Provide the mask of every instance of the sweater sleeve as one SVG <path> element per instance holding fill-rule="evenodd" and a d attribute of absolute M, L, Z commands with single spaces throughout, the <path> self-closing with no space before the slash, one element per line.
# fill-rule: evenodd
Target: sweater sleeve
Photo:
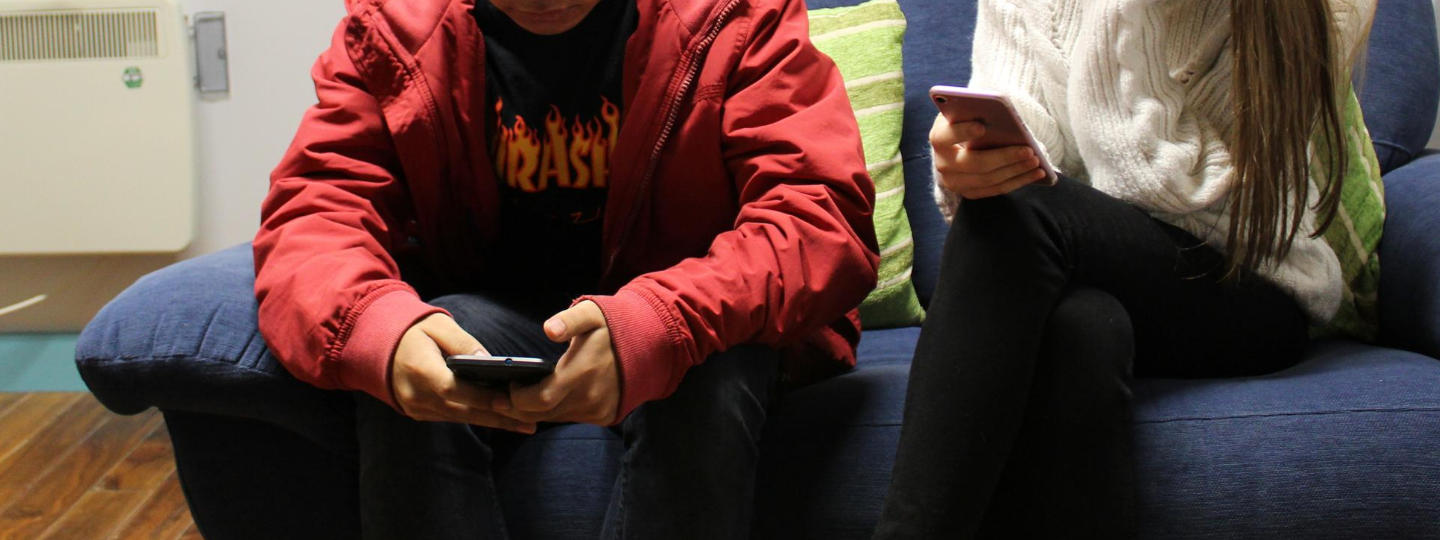
<path fill-rule="evenodd" d="M 1063 73 L 1055 69 L 1059 56 L 1055 45 L 1047 37 L 1043 27 L 1031 23 L 1034 17 L 1011 0 L 985 0 L 979 2 L 972 56 L 972 74 L 968 87 L 1002 93 L 1008 97 L 1040 146 L 1041 153 L 1059 170 L 1067 157 L 1064 138 L 1047 97 L 1054 90 L 1063 88 Z M 950 221 L 959 203 L 959 198 L 941 187 L 936 170 L 935 195 L 943 215 Z"/>
<path fill-rule="evenodd" d="M 1378 0 L 1332 0 L 1331 4 L 1339 34 L 1339 43 L 1337 49 L 1342 56 L 1342 62 L 1348 67 L 1352 67 L 1363 57 L 1365 44 L 1373 24 Z"/>

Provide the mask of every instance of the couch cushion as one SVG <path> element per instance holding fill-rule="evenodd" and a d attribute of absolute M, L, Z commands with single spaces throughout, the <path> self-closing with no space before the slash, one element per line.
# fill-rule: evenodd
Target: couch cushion
<path fill-rule="evenodd" d="M 1440 361 L 1411 353 L 1342 342 L 1325 342 L 1313 348 L 1306 363 L 1271 376 L 1232 380 L 1142 380 L 1134 382 L 1135 445 L 1141 482 L 1142 538 L 1234 538 L 1237 531 L 1254 531 L 1253 537 L 1357 538 L 1427 538 L 1440 534 L 1440 523 L 1421 518 L 1440 514 L 1440 483 L 1433 481 L 1440 466 L 1440 375 Z M 885 496 L 900 429 L 909 364 L 918 328 L 865 332 L 856 371 L 791 393 L 779 408 L 764 445 L 758 536 L 765 538 L 868 538 Z"/>
<path fill-rule="evenodd" d="M 1241 530 L 1246 537 L 1329 539 L 1370 538 L 1433 538 L 1440 534 L 1440 484 L 1440 373 L 1440 362 L 1417 354 L 1342 342 L 1316 345 L 1305 364 L 1271 376 L 1225 381 L 1141 381 L 1135 385 L 1135 438 L 1144 538 L 1233 538 Z"/>
<path fill-rule="evenodd" d="M 1440 98 L 1440 53 L 1437 46 L 1434 6 L 1431 0 L 1380 0 L 1370 39 L 1364 77 L 1360 80 L 1361 100 L 1365 115 L 1383 171 L 1387 173 L 1419 156 L 1430 139 L 1436 118 L 1437 102 Z"/>
<path fill-rule="evenodd" d="M 1436 241 L 1436 232 L 1440 227 L 1440 153 L 1423 157 L 1385 176 L 1388 212 L 1380 254 L 1383 271 L 1380 283 L 1380 318 L 1381 344 L 1440 357 L 1440 242 Z"/>
<path fill-rule="evenodd" d="M 248 243 L 169 266 L 144 277 L 110 302 L 87 326 L 77 342 L 76 360 L 81 376 L 99 401 L 115 412 L 132 414 L 154 406 L 169 411 L 212 413 L 271 422 L 307 436 L 326 438 L 327 446 L 353 440 L 353 426 L 337 424 L 334 419 L 354 408 L 350 393 L 320 391 L 293 378 L 270 353 L 258 331 L 252 252 Z"/>

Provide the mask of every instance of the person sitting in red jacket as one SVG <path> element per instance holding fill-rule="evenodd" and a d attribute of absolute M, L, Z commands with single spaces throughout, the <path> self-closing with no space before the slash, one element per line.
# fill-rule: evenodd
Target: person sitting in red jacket
<path fill-rule="evenodd" d="M 853 366 L 860 325 L 855 308 L 875 285 L 878 256 L 871 218 L 875 192 L 864 163 L 856 122 L 835 64 L 811 46 L 802 0 L 356 0 L 312 71 L 318 98 L 271 180 L 255 248 L 260 327 L 273 353 L 298 378 L 321 388 L 355 390 L 364 538 L 499 538 L 505 534 L 491 466 L 543 423 L 580 422 L 611 426 L 623 432 L 624 454 L 605 525 L 607 538 L 745 538 L 749 535 L 759 434 L 782 381 L 802 382 Z M 555 361 L 555 373 L 537 383 L 493 389 L 455 380 L 444 356 L 475 353 L 539 357 Z"/>

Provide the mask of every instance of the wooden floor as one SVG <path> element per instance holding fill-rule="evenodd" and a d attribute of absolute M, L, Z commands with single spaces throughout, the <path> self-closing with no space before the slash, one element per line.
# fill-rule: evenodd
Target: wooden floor
<path fill-rule="evenodd" d="M 178 482 L 170 441 L 160 415 L 154 411 L 126 418 L 109 412 L 87 393 L 0 393 L 0 540 L 156 540 L 199 539 Z"/>

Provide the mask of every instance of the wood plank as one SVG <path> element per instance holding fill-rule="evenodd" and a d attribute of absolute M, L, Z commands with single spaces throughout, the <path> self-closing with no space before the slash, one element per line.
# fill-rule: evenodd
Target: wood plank
<path fill-rule="evenodd" d="M 162 422 L 157 423 L 140 443 L 122 460 L 113 467 L 93 488 L 111 491 L 131 491 L 152 492 L 176 470 L 170 438 Z"/>
<path fill-rule="evenodd" d="M 59 519 L 40 539 L 45 540 L 61 540 L 100 539 L 107 538 L 123 524 L 146 499 L 149 493 L 132 491 L 112 491 L 95 489 L 88 492 Z"/>
<path fill-rule="evenodd" d="M 53 527 L 43 536 L 42 540 L 97 539 L 108 538 L 129 520 L 143 504 L 147 502 L 165 480 L 174 481 L 175 465 L 168 433 L 162 423 L 155 423 L 150 433 L 121 460 L 72 507 L 65 511 Z"/>
<path fill-rule="evenodd" d="M 193 526 L 193 522 L 177 476 L 172 474 L 121 529 L 113 540 L 169 540 L 177 538 Z"/>
<path fill-rule="evenodd" d="M 31 393 L 5 392 L 0 392 L 0 417 L 9 412 L 16 403 L 24 401 Z"/>
<path fill-rule="evenodd" d="M 4 510 L 31 488 L 35 480 L 54 466 L 59 457 L 77 445 L 113 415 L 104 410 L 97 401 L 79 394 L 39 394 L 27 400 L 24 415 L 18 409 L 15 414 L 7 415 L 0 424 L 0 433 L 30 433 L 16 450 L 0 463 L 0 510 Z M 22 422 L 34 422 L 42 427 L 36 428 Z M 36 400 L 48 402 L 41 408 Z M 33 413 L 29 412 L 33 407 L 37 410 Z M 12 421 L 22 423 L 8 425 Z M 54 415 L 57 409 L 63 411 Z"/>
<path fill-rule="evenodd" d="M 137 416 L 124 417 L 106 413 L 111 418 L 67 453 L 25 493 L 0 515 L 0 540 L 18 540 L 34 538 L 52 525 L 55 517 L 74 504 L 108 471 L 125 456 L 149 433 L 163 421 L 154 410 Z"/>
<path fill-rule="evenodd" d="M 197 527 L 192 524 L 190 528 L 186 532 L 182 534 L 178 540 L 203 540 L 203 538 L 199 532 Z"/>
<path fill-rule="evenodd" d="M 25 396 L 0 418 L 0 432 L 6 435 L 0 439 L 0 471 L 4 470 L 7 460 L 14 455 L 15 451 L 29 442 L 39 431 L 81 399 L 83 394 L 75 393 L 40 393 L 38 394 L 21 394 Z"/>

